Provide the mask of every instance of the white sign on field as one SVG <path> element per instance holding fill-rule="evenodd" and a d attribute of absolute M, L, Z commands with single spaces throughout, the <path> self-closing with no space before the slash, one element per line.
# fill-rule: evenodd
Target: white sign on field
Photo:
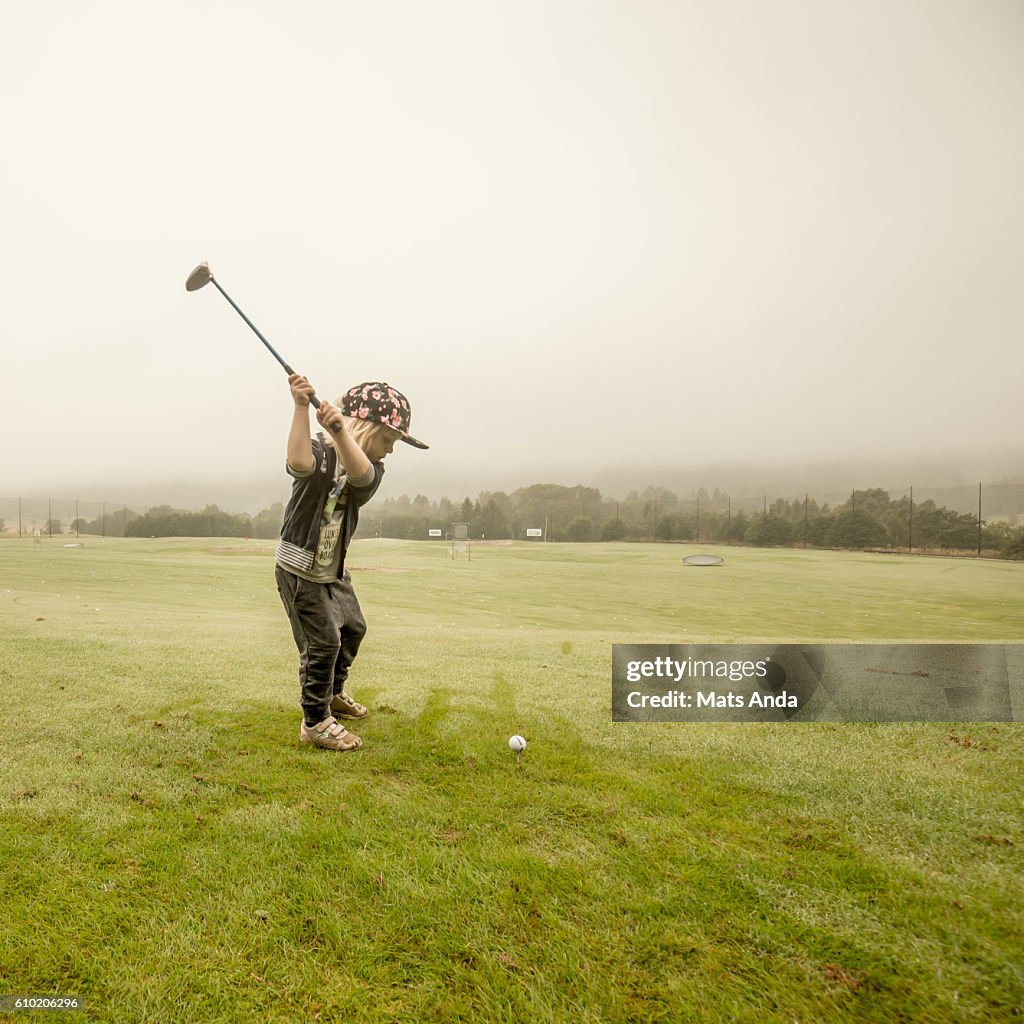
<path fill-rule="evenodd" d="M 543 530 L 539 528 L 527 528 L 526 533 L 526 537 L 543 537 Z"/>

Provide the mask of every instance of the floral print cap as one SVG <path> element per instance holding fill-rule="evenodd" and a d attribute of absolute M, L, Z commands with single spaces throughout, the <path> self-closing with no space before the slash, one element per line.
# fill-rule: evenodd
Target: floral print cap
<path fill-rule="evenodd" d="M 343 415 L 358 419 L 366 419 L 384 424 L 398 432 L 406 443 L 421 449 L 430 447 L 407 432 L 411 421 L 411 409 L 408 401 L 402 393 L 385 382 L 366 382 L 349 389 L 341 398 L 338 403 Z"/>

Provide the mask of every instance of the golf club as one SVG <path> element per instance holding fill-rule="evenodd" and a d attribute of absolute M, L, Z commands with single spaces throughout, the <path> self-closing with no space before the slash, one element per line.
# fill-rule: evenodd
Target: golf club
<path fill-rule="evenodd" d="M 202 262 L 189 274 L 185 284 L 186 290 L 190 292 L 199 290 L 211 281 L 219 291 L 257 336 L 289 376 L 295 372 L 228 294 L 215 278 L 207 262 Z M 310 403 L 315 409 L 319 409 L 321 403 L 313 393 L 309 398 Z M 331 427 L 333 432 L 338 432 L 341 424 Z"/>

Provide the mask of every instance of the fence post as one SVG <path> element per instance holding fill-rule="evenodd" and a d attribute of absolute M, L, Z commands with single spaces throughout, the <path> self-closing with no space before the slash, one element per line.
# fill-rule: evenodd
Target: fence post
<path fill-rule="evenodd" d="M 912 553 L 912 536 L 913 514 L 913 487 L 911 484 L 910 489 L 909 523 L 908 532 L 908 553 Z"/>
<path fill-rule="evenodd" d="M 978 496 L 978 558 L 982 558 L 982 483 L 979 481 Z"/>

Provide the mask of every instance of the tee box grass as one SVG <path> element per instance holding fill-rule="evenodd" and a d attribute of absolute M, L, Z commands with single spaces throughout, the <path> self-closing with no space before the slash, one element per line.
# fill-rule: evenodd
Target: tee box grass
<path fill-rule="evenodd" d="M 369 539 L 356 541 L 348 559 L 370 629 L 350 682 L 353 695 L 371 708 L 361 752 L 340 755 L 300 746 L 296 650 L 274 586 L 272 542 L 84 538 L 75 550 L 55 540 L 0 542 L 0 675 L 4 697 L 0 767 L 0 994 L 79 994 L 87 1019 L 101 1021 L 496 1020 L 581 1021 L 1018 1021 L 1023 1003 L 1022 730 L 1018 724 L 612 724 L 611 644 L 709 641 L 1019 641 L 1024 612 L 1024 565 L 830 552 L 727 550 L 725 567 L 684 568 L 685 548 L 669 545 L 473 544 L 472 559 L 449 560 L 444 545 Z M 513 732 L 530 741 L 518 760 L 506 745 Z"/>

